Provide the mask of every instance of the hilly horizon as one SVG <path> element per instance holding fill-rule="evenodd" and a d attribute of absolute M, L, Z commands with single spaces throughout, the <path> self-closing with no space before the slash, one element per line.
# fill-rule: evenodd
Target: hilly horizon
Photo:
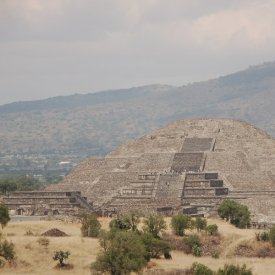
<path fill-rule="evenodd" d="M 186 85 L 178 87 L 158 84 L 126 89 L 114 90 L 85 94 L 76 94 L 68 96 L 61 96 L 40 100 L 10 103 L 0 106 L 0 151 L 2 156 L 7 155 L 49 154 L 54 155 L 74 155 L 82 157 L 93 155 L 103 155 L 109 152 L 119 145 L 131 139 L 139 137 L 174 120 L 197 117 L 219 117 L 241 119 L 253 124 L 267 131 L 271 135 L 275 137 L 275 62 L 270 62 L 235 73 L 206 81 Z"/>

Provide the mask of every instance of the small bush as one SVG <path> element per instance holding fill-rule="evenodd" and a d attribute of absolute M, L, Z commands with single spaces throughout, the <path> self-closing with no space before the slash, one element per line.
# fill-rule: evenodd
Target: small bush
<path fill-rule="evenodd" d="M 138 224 L 140 223 L 140 219 L 142 215 L 139 211 L 135 210 L 131 210 L 131 212 L 130 210 L 128 214 L 123 217 L 124 221 L 130 225 L 130 229 L 134 232 L 138 232 Z"/>
<path fill-rule="evenodd" d="M 201 257 L 202 255 L 202 250 L 200 246 L 196 245 L 195 244 L 192 248 L 192 254 L 197 257 Z"/>
<path fill-rule="evenodd" d="M 188 236 L 183 239 L 184 244 L 188 247 L 188 251 L 184 251 L 187 253 L 191 253 L 194 246 L 201 247 L 201 242 L 199 236 L 195 234 L 191 234 L 193 235 Z"/>
<path fill-rule="evenodd" d="M 123 218 L 114 218 L 114 220 L 113 218 L 109 224 L 110 229 L 115 230 L 122 230 L 126 231 L 131 229 L 131 225 L 128 221 Z"/>
<path fill-rule="evenodd" d="M 95 263 L 93 263 L 91 267 L 93 274 L 97 271 L 102 273 L 113 274 L 129 274 L 132 272 L 138 272 L 146 266 L 146 251 L 143 243 L 140 236 L 136 233 L 131 231 L 123 231 L 117 230 L 113 236 L 108 238 L 104 235 L 106 241 L 100 243 L 105 245 L 104 246 L 101 252 L 97 257 Z"/>
<path fill-rule="evenodd" d="M 65 266 L 64 261 L 66 258 L 67 260 L 70 254 L 70 252 L 68 251 L 64 252 L 66 251 L 61 250 L 59 251 L 55 251 L 54 253 L 53 260 L 57 261 L 57 260 L 59 261 L 59 265 L 62 267 L 64 267 Z"/>
<path fill-rule="evenodd" d="M 193 275 L 214 275 L 214 272 L 206 266 L 200 263 L 193 263 L 192 268 L 191 266 L 191 271 Z"/>
<path fill-rule="evenodd" d="M 232 200 L 226 199 L 221 203 L 221 204 L 218 209 L 218 213 L 221 218 L 224 219 L 239 228 L 244 228 L 249 227 L 250 223 L 250 213 L 247 206 L 243 205 Z"/>
<path fill-rule="evenodd" d="M 275 246 L 275 225 L 270 229 L 269 234 L 269 239 L 271 242 L 272 246 Z"/>
<path fill-rule="evenodd" d="M 147 253 L 146 258 L 148 261 L 152 258 L 160 258 L 162 254 L 163 255 L 170 255 L 171 248 L 169 243 L 166 241 L 155 238 L 150 234 L 143 234 L 141 237 L 141 239 L 145 247 L 145 249 Z"/>
<path fill-rule="evenodd" d="M 259 241 L 265 241 L 263 242 L 269 241 L 269 233 L 265 231 L 263 232 L 259 232 L 255 233 L 256 240 Z"/>
<path fill-rule="evenodd" d="M 164 252 L 164 258 L 167 259 L 172 259 L 172 255 L 171 255 L 170 251 L 166 250 Z"/>
<path fill-rule="evenodd" d="M 87 213 L 82 213 L 82 224 L 81 228 L 82 236 L 85 237 L 98 237 L 100 232 L 101 226 L 100 222 L 98 221 L 96 216 L 95 215 L 91 215 Z"/>
<path fill-rule="evenodd" d="M 2 228 L 3 228 L 7 225 L 10 220 L 9 212 L 7 206 L 5 204 L 1 203 L 0 204 L 0 223 Z"/>
<path fill-rule="evenodd" d="M 145 219 L 144 220 L 144 224 L 143 228 L 144 232 L 149 234 L 153 235 L 154 238 L 160 238 L 160 233 L 162 233 L 167 227 L 166 223 L 164 220 L 163 216 L 157 215 L 151 215 Z"/>
<path fill-rule="evenodd" d="M 206 228 L 206 232 L 210 235 L 217 235 L 218 233 L 218 226 L 215 224 L 210 224 L 212 225 L 208 225 Z"/>
<path fill-rule="evenodd" d="M 10 262 L 14 260 L 15 258 L 14 244 L 11 242 L 6 241 L 8 240 L 4 240 L 4 241 L 0 243 L 0 256 L 1 256 L 5 259 Z"/>
<path fill-rule="evenodd" d="M 185 230 L 191 227 L 191 220 L 190 216 L 188 216 L 183 214 L 180 214 L 173 216 L 171 220 L 171 226 L 173 230 L 174 233 L 179 236 L 183 236 Z"/>
<path fill-rule="evenodd" d="M 194 222 L 195 227 L 197 230 L 199 232 L 206 229 L 207 225 L 207 220 L 203 218 L 199 217 L 198 216 L 195 220 L 195 224 Z"/>
<path fill-rule="evenodd" d="M 217 275 L 249 275 L 253 275 L 251 269 L 247 269 L 246 266 L 246 265 L 241 266 L 237 265 L 229 264 L 225 264 L 223 268 L 218 270 Z"/>

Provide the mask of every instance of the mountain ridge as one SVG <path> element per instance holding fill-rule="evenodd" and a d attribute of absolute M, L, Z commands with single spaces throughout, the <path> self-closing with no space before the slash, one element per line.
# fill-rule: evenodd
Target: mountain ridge
<path fill-rule="evenodd" d="M 158 84 L 115 90 L 110 90 L 96 93 L 80 94 L 50 98 L 43 100 L 12 103 L 0 106 L 0 149 L 1 155 L 12 154 L 52 154 L 59 155 L 76 154 L 82 157 L 93 155 L 103 155 L 109 152 L 119 145 L 131 139 L 137 138 L 157 128 L 165 125 L 175 120 L 196 117 L 226 118 L 241 119 L 253 124 L 265 130 L 274 137 L 275 133 L 275 62 L 269 62 L 228 75 L 206 81 L 198 82 L 178 87 Z"/>

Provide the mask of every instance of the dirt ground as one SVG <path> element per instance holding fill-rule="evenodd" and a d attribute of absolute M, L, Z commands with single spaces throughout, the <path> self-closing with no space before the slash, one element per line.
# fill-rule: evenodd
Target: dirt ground
<path fill-rule="evenodd" d="M 71 223 L 66 223 L 59 221 L 31 221 L 27 222 L 22 222 L 10 223 L 3 231 L 4 236 L 15 244 L 15 248 L 17 256 L 17 267 L 11 267 L 7 266 L 0 270 L 0 274 L 33 274 L 40 275 L 71 274 L 80 274 L 82 275 L 91 274 L 89 266 L 94 261 L 99 250 L 99 245 L 97 239 L 81 237 L 80 228 L 81 224 Z M 191 255 L 187 255 L 182 252 L 176 251 L 172 251 L 172 260 L 167 260 L 161 259 L 153 261 L 157 264 L 156 268 L 161 268 L 166 270 L 175 268 L 180 269 L 187 268 L 191 266 L 193 262 L 200 262 L 215 270 L 227 263 L 242 264 L 244 263 L 253 270 L 253 274 L 264 275 L 275 274 L 275 259 L 267 258 L 253 258 L 233 257 L 234 250 L 238 244 L 244 241 L 254 239 L 256 230 L 252 229 L 238 229 L 220 220 L 208 220 L 208 224 L 215 223 L 219 226 L 219 230 L 224 237 L 222 252 L 219 258 L 215 259 L 211 257 L 195 257 Z M 69 250 L 71 254 L 67 262 L 75 267 L 70 270 L 58 270 L 54 268 L 56 264 L 52 258 L 55 250 Z M 47 237 L 51 241 L 47 249 L 38 244 L 39 235 L 52 228 L 58 228 L 70 236 L 64 237 Z M 100 219 L 103 228 L 108 228 L 109 219 Z M 26 236 L 25 234 L 29 229 L 33 232 L 35 236 Z M 169 225 L 169 218 L 167 222 Z"/>

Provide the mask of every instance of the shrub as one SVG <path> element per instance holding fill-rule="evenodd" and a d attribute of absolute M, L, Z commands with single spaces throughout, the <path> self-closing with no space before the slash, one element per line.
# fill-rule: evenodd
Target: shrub
<path fill-rule="evenodd" d="M 135 232 L 138 231 L 138 225 L 140 222 L 141 213 L 137 211 L 133 210 L 131 211 L 125 216 L 124 217 L 123 219 L 125 223 L 129 225 L 130 229 Z"/>
<path fill-rule="evenodd" d="M 163 255 L 170 255 L 171 248 L 170 244 L 166 241 L 158 239 L 153 237 L 153 235 L 145 233 L 146 234 L 141 235 L 141 239 L 145 247 L 146 253 L 146 258 L 148 261 L 152 258 L 160 258 L 162 254 Z"/>
<path fill-rule="evenodd" d="M 201 242 L 199 236 L 195 234 L 191 234 L 193 235 L 188 236 L 183 239 L 184 244 L 187 246 L 188 250 L 184 252 L 188 253 L 191 253 L 194 246 L 201 247 Z"/>
<path fill-rule="evenodd" d="M 165 250 L 164 253 L 164 258 L 167 259 L 172 259 L 172 255 L 171 255 L 170 251 Z"/>
<path fill-rule="evenodd" d="M 154 238 L 160 238 L 159 234 L 167 228 L 166 223 L 164 220 L 163 216 L 157 215 L 151 215 L 144 220 L 144 225 L 143 229 L 145 233 L 147 233 L 152 234 Z"/>
<path fill-rule="evenodd" d="M 2 229 L 5 227 L 10 220 L 10 218 L 7 206 L 2 203 L 0 205 L 0 222 Z"/>
<path fill-rule="evenodd" d="M 175 234 L 179 236 L 183 236 L 184 234 L 185 229 L 190 228 L 191 226 L 191 218 L 188 216 L 183 214 L 180 214 L 173 216 L 171 220 L 171 226 Z"/>
<path fill-rule="evenodd" d="M 54 253 L 53 260 L 57 261 L 57 260 L 59 261 L 59 265 L 62 267 L 64 267 L 65 266 L 64 261 L 66 258 L 67 260 L 70 254 L 70 252 L 68 251 L 64 252 L 66 251 L 61 250 L 59 251 L 55 251 Z"/>
<path fill-rule="evenodd" d="M 243 228 L 248 227 L 250 224 L 250 213 L 247 207 L 232 200 L 226 199 L 221 203 L 221 204 L 218 209 L 218 213 L 221 218 L 227 220 L 225 221 L 230 221 L 230 223 L 235 225 L 236 227 Z"/>
<path fill-rule="evenodd" d="M 91 268 L 97 271 L 104 273 L 108 273 L 116 275 L 122 274 L 127 275 L 133 272 L 138 272 L 147 264 L 145 259 L 146 255 L 146 251 L 143 243 L 140 236 L 134 232 L 116 231 L 116 232 L 113 238 L 106 238 L 108 244 L 104 247 L 102 251 L 97 257 L 96 262 L 92 264 Z"/>
<path fill-rule="evenodd" d="M 192 254 L 197 257 L 201 257 L 202 255 L 202 250 L 200 246 L 196 245 L 195 244 L 192 248 Z"/>
<path fill-rule="evenodd" d="M 191 266 L 191 271 L 193 275 L 214 275 L 214 272 L 206 266 L 200 263 L 193 263 L 192 268 Z"/>
<path fill-rule="evenodd" d="M 82 216 L 82 224 L 81 228 L 82 236 L 85 237 L 98 237 L 101 227 L 101 225 L 97 219 L 98 218 L 94 215 L 91 215 L 87 213 L 83 213 Z"/>
<path fill-rule="evenodd" d="M 218 226 L 215 224 L 210 224 L 212 225 L 208 225 L 206 228 L 206 232 L 210 235 L 217 235 L 218 233 Z"/>
<path fill-rule="evenodd" d="M 195 224 L 194 222 L 195 228 L 196 228 L 198 232 L 206 229 L 207 225 L 207 223 L 206 219 L 199 217 L 198 216 L 195 220 Z"/>
<path fill-rule="evenodd" d="M 258 241 L 265 241 L 263 242 L 269 241 L 269 233 L 265 231 L 263 232 L 259 232 L 255 233 L 256 239 Z"/>
<path fill-rule="evenodd" d="M 235 225 L 236 227 L 241 228 L 245 228 L 249 227 L 250 223 L 250 213 L 247 206 L 241 205 L 239 204 L 235 214 L 232 220 L 231 219 L 231 223 Z"/>
<path fill-rule="evenodd" d="M 122 230 L 126 231 L 131 229 L 131 225 L 128 221 L 123 218 L 114 218 L 116 219 L 111 219 L 113 220 L 109 223 L 109 227 L 113 230 Z"/>
<path fill-rule="evenodd" d="M 6 241 L 8 240 L 4 240 L 4 241 L 0 243 L 0 256 L 1 256 L 8 261 L 11 261 L 15 259 L 15 257 L 14 244 L 11 242 Z"/>
<path fill-rule="evenodd" d="M 271 242 L 272 246 L 275 246 L 275 226 L 274 226 L 270 229 L 269 234 L 269 239 Z"/>
<path fill-rule="evenodd" d="M 231 264 L 225 264 L 222 270 L 221 268 L 220 268 L 217 273 L 217 275 L 252 275 L 252 273 L 251 269 L 247 269 L 246 266 L 246 265 L 241 266 L 237 265 L 238 266 Z"/>

